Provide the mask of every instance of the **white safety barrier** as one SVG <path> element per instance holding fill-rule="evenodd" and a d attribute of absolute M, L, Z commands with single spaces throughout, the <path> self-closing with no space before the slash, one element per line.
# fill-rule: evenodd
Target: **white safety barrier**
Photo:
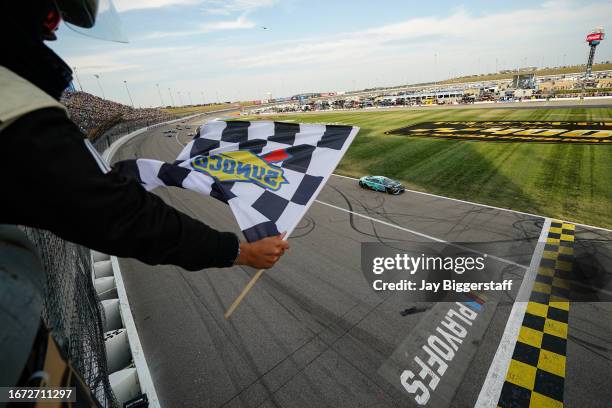
<path fill-rule="evenodd" d="M 94 260 L 93 270 L 94 268 L 94 278 L 111 277 L 113 276 L 110 258 L 106 260 L 100 260 L 96 262 Z"/>
<path fill-rule="evenodd" d="M 123 323 L 121 317 L 119 305 L 119 299 L 109 299 L 101 301 L 103 309 L 105 318 L 103 322 L 103 326 L 104 332 L 108 332 L 113 330 L 117 330 L 123 327 Z"/>
<path fill-rule="evenodd" d="M 104 336 L 110 385 L 120 406 L 126 402 L 145 393 L 151 408 L 159 408 L 159 403 L 142 350 L 125 291 L 121 275 L 114 270 L 119 265 L 110 256 L 96 251 L 91 251 L 92 263 L 92 277 L 96 291 L 100 299 L 104 314 L 103 328 L 105 332 Z"/>
<path fill-rule="evenodd" d="M 97 278 L 94 281 L 94 286 L 100 300 L 105 300 L 115 298 L 117 298 L 116 286 L 115 285 L 115 280 L 113 276 L 109 276 L 105 277 Z"/>
<path fill-rule="evenodd" d="M 133 367 L 131 367 L 115 372 L 109 375 L 110 382 L 113 387 L 113 391 L 118 401 L 128 401 L 139 396 L 140 385 L 139 384 L 137 369 Z M 153 406 L 149 398 L 149 407 Z M 148 393 L 146 397 L 150 398 Z"/>

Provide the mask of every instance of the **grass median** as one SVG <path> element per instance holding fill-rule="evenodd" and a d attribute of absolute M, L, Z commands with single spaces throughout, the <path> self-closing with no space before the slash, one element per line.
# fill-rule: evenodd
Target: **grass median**
<path fill-rule="evenodd" d="M 315 113 L 295 115 L 264 116 L 260 119 L 290 120 L 304 122 L 349 124 L 361 127 L 361 131 L 337 169 L 337 173 L 357 177 L 368 174 L 383 175 L 400 180 L 411 189 L 598 226 L 612 228 L 612 146 L 562 143 L 556 144 L 544 144 L 528 142 L 509 142 L 467 141 L 388 135 L 386 131 L 422 122 L 435 121 L 501 120 L 594 121 L 612 122 L 612 108 L 577 108 L 538 109 L 458 109 L 366 111 Z"/>

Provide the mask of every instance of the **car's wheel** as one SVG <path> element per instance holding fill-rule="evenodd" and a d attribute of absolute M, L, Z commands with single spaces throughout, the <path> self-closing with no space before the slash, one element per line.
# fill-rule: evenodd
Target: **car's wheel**
<path fill-rule="evenodd" d="M 365 187 L 363 182 L 361 181 L 359 181 L 359 185 L 362 189 L 363 188 Z"/>

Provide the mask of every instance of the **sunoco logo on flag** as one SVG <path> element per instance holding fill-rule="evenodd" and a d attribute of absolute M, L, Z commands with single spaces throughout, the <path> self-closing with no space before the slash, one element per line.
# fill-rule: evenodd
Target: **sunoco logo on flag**
<path fill-rule="evenodd" d="M 115 164 L 122 173 L 137 179 L 148 191 L 160 186 L 176 186 L 211 196 L 228 204 L 247 240 L 251 242 L 269 236 L 285 232 L 289 235 L 297 225 L 314 200 L 356 136 L 358 129 L 350 126 L 286 123 L 266 121 L 224 121 L 214 120 L 202 126 L 192 140 L 179 154 L 174 164 L 148 159 L 129 160 Z"/>
<path fill-rule="evenodd" d="M 284 172 L 282 168 L 269 164 L 273 161 L 282 161 L 290 156 L 282 150 L 278 150 L 262 157 L 256 155 L 249 151 L 240 151 L 228 152 L 207 156 L 197 156 L 191 162 L 191 167 L 196 170 L 212 177 L 221 182 L 251 182 L 272 191 L 276 191 L 284 184 L 288 182 L 284 176 Z"/>

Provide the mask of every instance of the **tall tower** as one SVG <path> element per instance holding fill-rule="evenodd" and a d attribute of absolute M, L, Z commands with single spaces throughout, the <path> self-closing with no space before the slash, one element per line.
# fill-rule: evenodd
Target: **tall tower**
<path fill-rule="evenodd" d="M 596 27 L 591 33 L 587 35 L 586 40 L 590 47 L 590 49 L 586 67 L 585 79 L 588 79 L 592 74 L 592 67 L 594 59 L 595 53 L 596 48 L 599 43 L 604 39 L 605 35 L 604 29 L 601 27 Z"/>

